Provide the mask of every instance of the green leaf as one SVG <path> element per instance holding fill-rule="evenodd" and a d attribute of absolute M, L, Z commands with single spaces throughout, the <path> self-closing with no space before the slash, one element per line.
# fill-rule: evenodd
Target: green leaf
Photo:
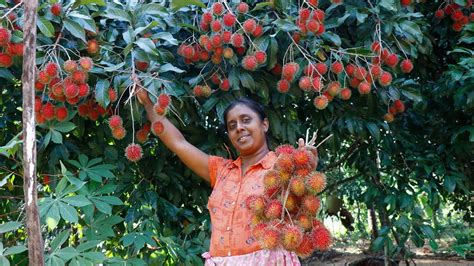
<path fill-rule="evenodd" d="M 112 211 L 112 206 L 107 203 L 100 200 L 95 197 L 91 199 L 91 200 L 95 206 L 99 211 L 103 213 L 108 214 L 110 215 Z"/>
<path fill-rule="evenodd" d="M 64 244 L 69 237 L 70 233 L 70 231 L 69 230 L 65 230 L 63 231 L 62 231 L 58 234 L 57 235 L 53 241 L 51 241 L 51 245 L 50 245 L 52 252 L 54 252 L 60 248 L 62 244 Z"/>
<path fill-rule="evenodd" d="M 27 250 L 27 248 L 23 245 L 19 245 L 11 247 L 10 247 L 5 250 L 3 254 L 5 256 L 13 255 L 21 253 Z"/>
<path fill-rule="evenodd" d="M 62 135 L 61 133 L 55 130 L 52 129 L 50 130 L 51 136 L 52 143 L 53 142 L 57 144 L 62 144 L 63 140 Z"/>
<path fill-rule="evenodd" d="M 19 228 L 22 224 L 21 222 L 17 222 L 9 221 L 11 222 L 7 222 L 0 225 L 0 234 L 4 234 L 2 233 L 13 231 Z"/>
<path fill-rule="evenodd" d="M 80 39 L 85 43 L 87 42 L 85 35 L 85 31 L 83 27 L 80 24 L 73 20 L 68 18 L 67 18 L 63 20 L 64 26 L 73 36 L 74 36 Z"/>
<path fill-rule="evenodd" d="M 278 20 L 274 20 L 273 23 L 277 28 L 286 32 L 290 32 L 299 30 L 299 29 L 295 24 L 294 22 L 288 19 L 276 19 Z"/>
<path fill-rule="evenodd" d="M 105 0 L 81 0 L 79 1 L 81 5 L 94 4 L 98 5 L 99 6 L 106 6 L 106 4 Z"/>
<path fill-rule="evenodd" d="M 450 193 L 454 192 L 456 185 L 456 178 L 454 176 L 446 175 L 443 183 L 446 190 Z"/>
<path fill-rule="evenodd" d="M 385 241 L 385 237 L 381 236 L 378 237 L 373 241 L 372 246 L 375 251 L 381 250 L 383 247 Z"/>
<path fill-rule="evenodd" d="M 76 250 L 81 253 L 87 250 L 93 249 L 98 247 L 103 241 L 99 240 L 95 240 L 91 241 L 88 241 L 77 246 Z"/>
<path fill-rule="evenodd" d="M 101 199 L 100 200 L 108 203 L 112 205 L 123 205 L 123 203 L 118 197 L 112 196 L 100 196 L 102 197 L 97 197 L 97 199 Z"/>
<path fill-rule="evenodd" d="M 169 63 L 163 64 L 165 65 L 160 66 L 159 73 L 162 73 L 170 71 L 178 73 L 182 73 L 185 72 L 185 71 L 177 67 L 176 67 Z"/>
<path fill-rule="evenodd" d="M 51 128 L 58 131 L 63 133 L 67 133 L 75 129 L 76 127 L 76 125 L 74 123 L 70 122 L 63 122 L 56 124 L 53 126 Z"/>
<path fill-rule="evenodd" d="M 59 205 L 59 210 L 62 218 L 67 221 L 71 223 L 77 223 L 78 221 L 78 214 L 75 208 L 67 204 L 60 202 Z"/>
<path fill-rule="evenodd" d="M 394 0 L 381 0 L 378 4 L 389 11 L 397 11 L 396 5 L 397 6 Z"/>
<path fill-rule="evenodd" d="M 129 15 L 126 11 L 120 9 L 114 8 L 108 8 L 103 15 L 104 17 L 120 21 L 131 22 L 131 19 Z"/>
<path fill-rule="evenodd" d="M 139 47 L 144 51 L 147 53 L 152 53 L 150 54 L 158 55 L 156 51 L 156 47 L 152 40 L 151 40 L 147 38 L 139 38 L 138 40 L 134 42 Z"/>
<path fill-rule="evenodd" d="M 243 87 L 247 88 L 252 89 L 254 88 L 255 84 L 254 80 L 250 74 L 246 72 L 240 72 L 240 82 L 241 82 Z"/>
<path fill-rule="evenodd" d="M 366 126 L 370 133 L 372 137 L 374 137 L 377 142 L 381 141 L 380 140 L 380 131 L 376 124 L 372 122 L 368 122 L 370 123 L 366 123 Z"/>
<path fill-rule="evenodd" d="M 92 204 L 92 202 L 83 195 L 74 195 L 76 196 L 72 196 L 61 199 L 64 202 L 73 206 L 78 207 L 83 207 Z"/>
<path fill-rule="evenodd" d="M 163 40 L 171 45 L 178 45 L 178 41 L 174 38 L 172 34 L 168 32 L 158 32 L 160 33 L 153 34 L 152 37 L 158 39 Z"/>
<path fill-rule="evenodd" d="M 200 1 L 198 0 L 172 0 L 171 3 L 171 8 L 175 10 L 177 10 L 183 7 L 189 6 L 190 5 L 194 5 L 202 8 L 206 8 L 206 5 Z"/>
<path fill-rule="evenodd" d="M 57 251 L 55 255 L 59 256 L 61 258 L 66 261 L 67 261 L 73 258 L 74 257 L 79 255 L 79 253 L 72 247 L 67 247 L 62 249 L 61 249 Z"/>
<path fill-rule="evenodd" d="M 96 84 L 95 91 L 95 97 L 97 102 L 104 107 L 107 107 L 110 102 L 110 100 L 108 97 L 108 89 L 110 85 L 110 82 L 107 80 L 100 79 Z"/>
<path fill-rule="evenodd" d="M 434 240 L 435 238 L 435 234 L 431 226 L 427 225 L 421 225 L 420 228 L 421 232 L 422 231 L 424 235 L 430 239 Z"/>
<path fill-rule="evenodd" d="M 39 17 L 39 19 L 37 21 L 37 25 L 39 29 L 45 36 L 50 38 L 54 36 L 54 31 L 55 33 L 54 27 L 51 22 L 44 17 Z"/>
<path fill-rule="evenodd" d="M 332 43 L 336 46 L 341 46 L 342 42 L 340 36 L 336 34 L 331 32 L 325 32 L 322 36 L 323 39 Z"/>

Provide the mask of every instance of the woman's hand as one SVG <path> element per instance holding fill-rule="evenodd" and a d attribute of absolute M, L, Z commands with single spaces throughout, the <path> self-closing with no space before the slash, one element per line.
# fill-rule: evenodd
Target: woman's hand
<path fill-rule="evenodd" d="M 134 83 L 135 87 L 135 93 L 140 103 L 145 106 L 153 104 L 149 97 L 148 92 L 141 84 L 140 80 L 138 78 L 135 74 L 132 74 L 131 78 Z"/>
<path fill-rule="evenodd" d="M 315 143 L 317 136 L 317 131 L 312 133 L 314 134 L 310 140 L 308 140 L 309 134 L 309 128 L 306 132 L 306 140 L 302 138 L 299 138 L 298 143 L 298 147 L 301 148 L 305 147 L 308 150 L 312 153 L 317 157 L 318 157 L 317 148 L 315 147 Z"/>

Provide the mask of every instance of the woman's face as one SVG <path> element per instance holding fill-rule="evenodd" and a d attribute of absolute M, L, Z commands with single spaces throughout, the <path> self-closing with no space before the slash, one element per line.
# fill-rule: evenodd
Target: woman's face
<path fill-rule="evenodd" d="M 243 104 L 238 104 L 227 113 L 227 128 L 229 139 L 233 145 L 241 155 L 249 155 L 255 153 L 266 146 L 266 139 L 265 134 L 268 129 L 268 121 L 266 118 L 262 121 L 256 112 Z"/>

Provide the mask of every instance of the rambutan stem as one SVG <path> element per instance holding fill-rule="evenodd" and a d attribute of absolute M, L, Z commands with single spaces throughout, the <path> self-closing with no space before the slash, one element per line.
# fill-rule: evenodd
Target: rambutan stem
<path fill-rule="evenodd" d="M 316 147 L 316 149 L 326 141 L 332 137 L 333 137 L 333 134 L 331 134 L 324 139 L 317 145 L 316 145 L 315 149 Z"/>
<path fill-rule="evenodd" d="M 12 12 L 17 8 L 23 4 L 23 1 L 21 1 L 9 10 L 1 17 L 0 16 L 0 20 L 3 20 L 5 18 Z"/>

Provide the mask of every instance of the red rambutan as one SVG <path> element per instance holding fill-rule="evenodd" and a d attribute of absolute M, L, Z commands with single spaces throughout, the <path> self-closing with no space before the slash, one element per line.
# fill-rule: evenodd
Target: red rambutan
<path fill-rule="evenodd" d="M 325 188 L 326 184 L 326 176 L 324 173 L 318 172 L 314 172 L 306 177 L 305 180 L 306 187 L 309 192 L 313 194 L 315 194 L 319 193 Z"/>
<path fill-rule="evenodd" d="M 125 150 L 125 155 L 128 160 L 132 162 L 136 162 L 140 160 L 141 159 L 143 155 L 142 148 L 139 144 L 132 143 L 127 146 Z"/>

